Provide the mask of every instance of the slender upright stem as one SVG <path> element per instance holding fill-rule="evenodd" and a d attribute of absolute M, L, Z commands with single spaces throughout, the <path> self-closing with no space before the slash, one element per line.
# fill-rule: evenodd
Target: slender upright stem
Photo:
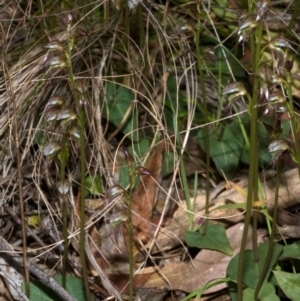
<path fill-rule="evenodd" d="M 272 255 L 274 243 L 273 242 L 275 234 L 276 223 L 277 219 L 278 206 L 279 192 L 280 183 L 281 167 L 281 162 L 277 160 L 276 164 L 277 174 L 276 179 L 275 196 L 273 210 L 272 225 L 271 234 L 269 239 L 270 243 L 269 244 L 267 253 L 263 268 L 258 282 L 255 291 L 255 296 L 254 294 L 255 301 L 259 301 L 259 293 L 264 281 L 265 281 L 265 277 L 269 267 Z"/>
<path fill-rule="evenodd" d="M 64 194 L 61 199 L 62 199 L 62 205 L 61 203 L 62 209 L 63 230 L 64 247 L 62 265 L 62 287 L 66 289 L 66 276 L 67 264 L 68 250 L 69 252 L 68 245 L 68 230 L 67 215 L 66 198 Z M 65 176 L 66 158 L 66 149 L 67 147 L 65 141 L 62 141 L 62 148 L 60 160 L 61 161 L 60 170 L 60 179 L 61 181 L 65 180 Z"/>
<path fill-rule="evenodd" d="M 288 71 L 287 76 L 287 92 L 289 101 L 288 105 L 288 109 L 290 117 L 291 123 L 292 132 L 294 140 L 295 148 L 295 154 L 294 154 L 297 164 L 298 171 L 299 177 L 300 175 L 300 143 L 298 137 L 299 126 L 298 125 L 297 117 L 294 111 L 293 97 L 292 94 L 292 77 L 290 71 Z"/>
<path fill-rule="evenodd" d="M 71 59 L 74 40 L 70 32 L 70 26 L 68 26 L 67 35 L 68 33 L 68 49 L 66 55 L 67 59 L 67 63 L 69 74 L 69 83 L 73 96 L 76 106 L 76 110 L 78 117 L 78 122 L 80 137 L 80 184 L 81 182 L 80 190 L 81 194 L 80 205 L 80 256 L 82 268 L 85 289 L 87 300 L 91 301 L 91 295 L 89 287 L 88 274 L 86 262 L 85 251 L 85 175 L 86 171 L 85 158 L 85 134 L 84 125 L 83 110 L 80 103 L 80 94 L 75 78 L 72 67 L 72 61 Z"/>
<path fill-rule="evenodd" d="M 133 198 L 134 180 L 135 177 L 132 170 L 132 165 L 128 163 L 128 170 L 130 186 L 129 189 L 129 194 L 127 195 L 128 205 L 128 213 L 127 211 L 128 219 L 128 226 L 129 244 L 129 248 L 128 252 L 129 256 L 129 301 L 133 301 L 134 285 L 134 274 L 133 272 L 134 268 L 133 247 L 133 236 L 132 215 L 132 200 Z"/>
<path fill-rule="evenodd" d="M 250 104 L 249 104 L 251 120 L 250 131 L 250 160 L 249 175 L 248 177 L 249 181 L 249 185 L 246 208 L 243 236 L 242 235 L 241 247 L 239 255 L 238 270 L 238 282 L 237 286 L 238 296 L 238 301 L 243 301 L 243 268 L 245 256 L 245 251 L 247 240 L 249 226 L 250 224 L 253 200 L 258 198 L 258 183 L 257 185 L 258 177 L 258 147 L 257 143 L 258 127 L 258 111 L 257 107 L 259 96 L 259 78 L 258 73 L 261 49 L 261 43 L 255 41 L 261 41 L 262 33 L 262 25 L 263 24 L 259 23 L 255 31 L 255 37 L 252 35 L 250 39 L 251 52 L 253 56 L 252 60 L 254 64 L 254 79 L 253 96 Z"/>
<path fill-rule="evenodd" d="M 209 114 L 207 104 L 206 93 L 204 83 L 203 65 L 201 56 L 200 55 L 200 30 L 201 26 L 200 13 L 200 5 L 198 5 L 198 20 L 196 33 L 195 40 L 196 46 L 197 64 L 199 75 L 200 86 L 202 94 L 202 106 L 205 120 L 203 121 L 208 124 L 209 122 Z M 206 169 L 206 194 L 205 211 L 205 215 L 208 216 L 210 203 L 209 204 L 210 186 L 210 150 L 209 131 L 209 127 L 205 125 L 204 129 L 205 139 L 205 145 L 206 161 L 205 165 Z M 206 233 L 207 223 L 205 223 L 204 228 L 204 233 Z"/>

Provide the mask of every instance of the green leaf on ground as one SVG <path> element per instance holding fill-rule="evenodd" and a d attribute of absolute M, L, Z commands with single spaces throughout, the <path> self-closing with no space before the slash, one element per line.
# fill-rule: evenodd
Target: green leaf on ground
<path fill-rule="evenodd" d="M 242 134 L 239 123 L 236 121 L 224 127 L 219 126 L 217 130 L 210 129 L 209 139 L 210 143 L 210 155 L 216 166 L 221 175 L 221 170 L 224 172 L 227 178 L 232 178 L 234 175 L 237 167 L 239 163 L 241 154 L 243 150 L 243 139 Z M 198 140 L 202 148 L 205 149 L 205 129 L 201 128 L 197 134 Z"/>
<path fill-rule="evenodd" d="M 280 257 L 279 256 L 279 260 L 289 259 L 292 258 L 296 259 L 300 259 L 300 246 L 299 242 L 294 243 L 289 245 L 286 245 L 283 247 L 283 251 Z"/>
<path fill-rule="evenodd" d="M 168 175 L 173 171 L 175 162 L 175 158 L 174 153 L 170 152 L 169 153 L 165 153 L 163 157 L 162 175 L 162 177 L 164 177 Z"/>
<path fill-rule="evenodd" d="M 30 282 L 30 301 L 63 301 L 63 299 L 59 297 L 56 293 L 40 281 L 38 280 L 34 280 Z M 86 301 L 83 281 L 82 280 L 72 276 L 67 276 L 66 281 L 66 289 L 70 295 L 74 297 L 78 301 Z M 54 279 L 58 284 L 62 285 L 62 276 L 55 276 Z M 25 291 L 25 285 L 26 284 L 22 283 L 22 291 Z"/>
<path fill-rule="evenodd" d="M 272 157 L 269 151 L 268 150 L 268 146 L 269 144 L 272 140 L 271 136 L 267 131 L 263 124 L 259 123 L 258 124 L 258 136 L 259 150 L 258 154 L 259 162 L 260 166 L 266 166 L 271 163 L 270 162 Z M 243 163 L 250 164 L 250 157 L 248 151 L 244 150 L 241 156 L 241 160 Z M 249 123 L 248 117 L 243 117 L 243 121 L 244 125 Z"/>
<path fill-rule="evenodd" d="M 137 166 L 142 165 L 143 165 L 141 161 L 143 158 L 147 153 L 149 151 L 150 143 L 149 139 L 142 139 L 138 142 L 133 143 L 128 147 L 128 151 L 130 155 L 134 158 L 134 162 L 132 166 L 133 171 Z M 120 168 L 120 175 L 118 183 L 122 186 L 126 188 L 129 183 L 128 167 L 124 160 L 123 164 Z M 139 177 L 137 177 L 136 180 L 135 184 L 136 186 L 139 181 Z"/>
<path fill-rule="evenodd" d="M 95 196 L 95 195 L 99 195 L 103 193 L 103 190 L 101 178 L 99 175 L 94 175 L 96 176 L 89 176 L 85 178 L 85 187 L 87 191 L 86 193 L 88 194 L 89 193 Z"/>
<path fill-rule="evenodd" d="M 105 100 L 107 104 L 107 107 L 102 110 L 105 117 L 109 118 L 107 119 L 117 127 L 118 127 L 123 120 L 126 113 L 130 107 L 131 103 L 134 98 L 133 92 L 129 89 L 123 86 L 118 85 L 114 83 L 109 82 L 106 87 L 106 91 L 105 98 L 101 96 L 100 102 L 103 107 Z M 123 134 L 127 134 L 138 128 L 136 118 L 132 118 L 132 114 L 129 114 L 122 130 Z M 136 139 L 137 133 L 133 132 L 130 136 L 134 136 Z"/>
<path fill-rule="evenodd" d="M 270 283 L 264 283 L 259 293 L 259 300 L 262 301 L 280 301 L 280 299 L 276 294 L 274 286 Z M 243 301 L 252 301 L 254 300 L 255 290 L 251 288 L 247 288 L 243 290 Z"/>
<path fill-rule="evenodd" d="M 188 113 L 186 96 L 181 89 L 178 89 L 178 82 L 175 76 L 170 76 L 167 82 L 166 97 L 164 101 L 162 99 L 161 102 L 163 103 L 164 119 L 166 123 L 166 127 L 170 130 L 173 131 L 177 130 L 177 127 L 181 129 L 181 122 L 186 119 Z M 177 126 L 174 125 L 173 121 L 174 115 L 175 117 Z M 196 117 L 197 112 L 195 112 Z"/>
<path fill-rule="evenodd" d="M 210 249 L 222 252 L 228 255 L 232 255 L 232 249 L 227 238 L 225 229 L 222 225 L 218 224 L 214 224 L 208 220 L 207 225 L 207 230 L 204 236 L 204 225 L 197 231 L 185 231 L 184 235 L 184 239 L 188 246 L 193 247 L 204 249 Z"/>
<path fill-rule="evenodd" d="M 149 151 L 150 143 L 149 139 L 141 139 L 139 142 L 133 143 L 128 147 L 128 151 L 133 157 L 135 162 L 138 162 L 138 165 L 141 165 L 141 162 L 139 162 L 147 153 Z"/>
<path fill-rule="evenodd" d="M 273 271 L 274 274 L 278 284 L 281 289 L 288 298 L 293 301 L 297 301 L 299 300 L 300 292 L 300 274 L 294 274 L 281 271 Z"/>
<path fill-rule="evenodd" d="M 244 256 L 244 264 L 243 268 L 244 274 L 243 279 L 244 285 L 245 285 L 253 289 L 255 289 L 261 274 L 266 258 L 269 245 L 267 242 L 263 244 L 259 245 L 258 250 L 259 261 L 255 261 L 253 250 L 246 250 Z M 238 268 L 239 254 L 237 254 L 230 262 L 227 268 L 227 274 L 232 280 L 237 281 L 238 277 Z M 270 262 L 267 271 L 265 278 L 265 282 L 268 278 L 271 270 L 281 253 L 283 248 L 280 244 L 274 243 L 273 250 Z"/>

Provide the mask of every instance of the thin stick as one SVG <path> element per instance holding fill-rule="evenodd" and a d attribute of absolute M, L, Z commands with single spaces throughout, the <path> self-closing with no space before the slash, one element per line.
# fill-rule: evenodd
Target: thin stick
<path fill-rule="evenodd" d="M 48 276 L 40 269 L 34 265 L 29 261 L 25 264 L 27 269 L 27 270 L 35 276 L 42 282 L 47 286 L 50 288 L 57 294 L 66 301 L 76 301 L 76 299 L 69 295 L 69 293 L 58 284 L 53 278 Z M 0 238 L 0 256 L 4 258 L 8 263 L 11 262 L 15 263 L 20 266 L 24 268 L 24 263 L 22 257 L 14 252 L 13 248 L 9 245 L 7 241 L 1 237 Z"/>

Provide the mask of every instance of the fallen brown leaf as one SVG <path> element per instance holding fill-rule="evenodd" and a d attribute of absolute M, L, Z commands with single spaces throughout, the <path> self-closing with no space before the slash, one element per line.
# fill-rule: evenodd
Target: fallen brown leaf
<path fill-rule="evenodd" d="M 211 280 L 225 277 L 228 264 L 232 257 L 213 250 L 201 250 L 195 258 L 187 263 L 179 261 L 169 262 L 159 269 L 168 280 L 170 284 L 167 284 L 164 278 L 163 279 L 159 273 L 154 273 L 144 285 L 145 288 L 158 287 L 170 290 L 180 290 L 188 292 L 191 292 L 201 287 Z M 239 252 L 243 230 L 243 224 L 239 223 L 227 229 L 226 234 L 230 243 L 230 244 L 234 251 L 234 255 Z M 262 243 L 266 234 L 266 230 L 259 230 L 258 237 L 258 243 Z M 252 230 L 250 226 L 247 238 L 248 243 L 247 248 L 251 248 L 252 244 Z M 221 284 L 207 291 L 211 293 L 226 287 L 226 284 Z"/>
<path fill-rule="evenodd" d="M 132 206 L 132 223 L 139 237 L 142 242 L 146 242 L 150 237 L 152 232 L 151 229 L 151 225 L 153 210 L 157 201 L 158 194 L 159 188 L 158 184 L 161 182 L 161 177 L 163 153 L 165 147 L 163 142 L 161 142 L 150 156 L 150 157 L 145 167 L 151 174 L 151 176 L 147 175 L 142 175 L 141 180 L 134 192 Z"/>
<path fill-rule="evenodd" d="M 119 291 L 127 292 L 129 280 L 128 245 L 128 240 L 127 221 L 125 220 L 116 225 L 108 221 L 102 224 L 101 228 L 95 232 L 96 227 L 92 226 L 89 231 L 88 245 L 86 249 L 89 253 L 88 256 L 96 273 L 100 275 L 105 288 L 111 293 L 114 288 L 107 283 L 108 278 Z M 157 197 L 159 189 L 159 184 L 161 180 L 162 158 L 164 147 L 164 143 L 160 143 L 151 154 L 145 167 L 152 175 L 142 175 L 141 180 L 134 192 L 132 207 L 132 224 L 139 239 L 137 239 L 137 245 L 139 240 L 146 242 L 151 236 L 151 226 L 153 209 L 157 201 Z M 142 273 L 134 275 L 134 286 L 139 287 L 150 277 L 154 270 L 150 272 Z M 124 207 L 121 202 L 120 209 Z"/>

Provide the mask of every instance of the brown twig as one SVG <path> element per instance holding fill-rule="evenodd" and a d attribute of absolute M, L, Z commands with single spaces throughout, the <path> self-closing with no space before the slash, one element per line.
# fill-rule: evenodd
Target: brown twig
<path fill-rule="evenodd" d="M 76 299 L 69 295 L 69 293 L 58 284 L 53 278 L 48 276 L 40 269 L 34 265 L 29 261 L 28 261 L 26 265 L 27 268 L 29 272 L 35 276 L 42 282 L 47 286 L 50 288 L 62 298 L 66 301 L 76 301 Z M 12 262 L 24 268 L 24 265 L 22 257 L 14 252 L 13 248 L 9 245 L 7 241 L 1 237 L 0 238 L 0 256 L 4 258 L 7 262 Z"/>

